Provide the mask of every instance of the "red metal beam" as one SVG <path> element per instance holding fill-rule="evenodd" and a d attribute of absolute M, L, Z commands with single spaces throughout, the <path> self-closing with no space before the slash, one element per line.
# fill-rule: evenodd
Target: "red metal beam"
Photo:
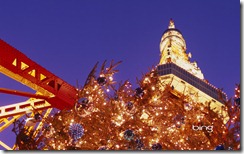
<path fill-rule="evenodd" d="M 27 93 L 29 92 L 23 92 L 21 91 L 8 89 L 4 88 L 0 88 L 0 93 L 4 93 L 9 94 L 22 96 L 26 97 L 35 98 L 43 99 L 47 100 L 49 97 L 37 94 Z"/>
<path fill-rule="evenodd" d="M 0 72 L 13 79 L 24 84 L 29 87 L 41 93 L 45 96 L 53 96 L 47 101 L 54 107 L 60 109 L 68 109 L 72 108 L 75 102 L 76 98 L 76 94 L 77 92 L 75 88 L 66 82 L 50 72 L 35 62 L 30 59 L 25 55 L 16 49 L 5 42 L 0 38 Z"/>

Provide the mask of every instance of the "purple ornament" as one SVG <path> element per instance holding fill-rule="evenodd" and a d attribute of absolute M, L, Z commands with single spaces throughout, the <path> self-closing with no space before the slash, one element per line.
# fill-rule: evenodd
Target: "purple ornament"
<path fill-rule="evenodd" d="M 80 139 L 84 134 L 84 129 L 80 124 L 76 123 L 75 124 L 71 124 L 69 127 L 69 135 L 75 140 Z"/>
<path fill-rule="evenodd" d="M 152 145 L 152 150 L 162 150 L 162 145 L 160 143 L 156 143 Z"/>

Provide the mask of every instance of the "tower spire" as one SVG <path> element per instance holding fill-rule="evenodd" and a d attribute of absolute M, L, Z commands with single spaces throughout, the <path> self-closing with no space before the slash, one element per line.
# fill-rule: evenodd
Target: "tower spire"
<path fill-rule="evenodd" d="M 168 29 L 175 29 L 175 27 L 173 19 L 171 17 L 169 24 Z"/>
<path fill-rule="evenodd" d="M 195 62 L 190 62 L 188 53 L 187 55 L 186 52 L 186 44 L 184 39 L 181 33 L 178 29 L 175 28 L 175 25 L 173 19 L 171 18 L 169 22 L 168 29 L 164 32 L 162 37 L 161 39 L 160 46 L 161 58 L 159 64 L 163 64 L 167 63 L 172 62 L 179 66 L 180 66 L 190 73 L 197 77 L 201 79 L 204 79 L 204 77 L 200 69 Z"/>

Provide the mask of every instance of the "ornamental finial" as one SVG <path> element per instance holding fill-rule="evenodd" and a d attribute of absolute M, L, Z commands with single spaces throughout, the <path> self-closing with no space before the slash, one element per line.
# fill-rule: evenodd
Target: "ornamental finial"
<path fill-rule="evenodd" d="M 175 29 L 175 27 L 173 19 L 171 17 L 169 24 L 168 29 Z"/>

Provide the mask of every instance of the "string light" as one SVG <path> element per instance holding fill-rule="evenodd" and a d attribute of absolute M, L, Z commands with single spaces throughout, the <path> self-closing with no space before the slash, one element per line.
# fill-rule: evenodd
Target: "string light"
<path fill-rule="evenodd" d="M 111 75 L 109 78 L 110 81 L 113 81 L 113 77 Z"/>
<path fill-rule="evenodd" d="M 185 150 L 190 149 L 201 150 L 209 150 L 214 149 L 215 145 L 211 144 L 222 142 L 222 136 L 227 137 L 228 131 L 225 124 L 223 124 L 222 117 L 217 117 L 215 112 L 209 109 L 205 105 L 193 101 L 196 96 L 191 96 L 189 100 L 182 97 L 173 96 L 169 91 L 172 89 L 166 87 L 160 88 L 154 88 L 163 84 L 157 78 L 146 75 L 146 77 L 140 81 L 140 87 L 146 92 L 144 96 L 139 99 L 135 97 L 134 92 L 130 83 L 126 82 L 115 91 L 109 82 L 105 85 L 99 85 L 95 80 L 86 86 L 86 90 L 79 90 L 80 94 L 78 95 L 86 98 L 90 101 L 88 106 L 79 111 L 73 110 L 59 112 L 58 118 L 55 115 L 44 120 L 53 128 L 50 134 L 49 140 L 46 144 L 54 149 L 66 149 L 68 144 L 70 146 L 75 146 L 82 149 L 96 150 L 101 146 L 106 146 L 109 150 L 122 149 L 120 150 L 132 149 L 137 146 L 135 142 L 137 138 L 143 141 L 143 149 L 151 149 L 152 144 L 159 143 L 168 150 Z M 75 123 L 80 123 L 84 128 L 84 135 L 79 140 L 75 141 L 71 140 L 69 136 L 67 136 L 68 132 L 67 127 Z M 199 124 L 210 124 L 214 125 L 214 132 L 209 134 L 201 130 L 195 132 L 192 128 L 192 124 L 201 125 Z M 124 132 L 127 130 L 133 130 L 134 136 L 133 140 L 129 141 L 124 138 Z M 191 102 L 192 109 L 186 112 L 183 106 L 185 101 Z M 101 76 L 105 77 L 110 81 L 114 81 L 111 73 L 104 72 Z M 178 115 L 184 118 L 184 124 L 173 119 Z M 127 102 L 133 102 L 133 109 L 129 110 L 126 106 Z M 238 120 L 239 114 L 231 116 L 231 122 Z M 114 92 L 119 99 L 114 99 L 113 94 Z M 240 133 L 236 133 L 236 137 L 240 137 Z M 236 106 L 230 106 L 233 110 Z M 228 107 L 222 109 L 227 111 Z M 82 117 L 76 115 L 79 113 Z M 108 71 L 112 69 L 105 69 Z M 55 119 L 59 120 L 58 123 Z"/>

